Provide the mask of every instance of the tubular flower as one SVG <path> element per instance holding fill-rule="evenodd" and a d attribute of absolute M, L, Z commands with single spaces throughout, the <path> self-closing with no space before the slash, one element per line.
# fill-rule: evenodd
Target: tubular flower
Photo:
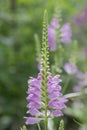
<path fill-rule="evenodd" d="M 51 22 L 51 26 L 56 29 L 59 28 L 59 22 L 57 18 L 53 18 Z"/>
<path fill-rule="evenodd" d="M 53 19 L 52 19 L 51 23 L 48 27 L 48 41 L 49 47 L 51 51 L 55 51 L 56 49 L 56 29 L 59 28 L 59 24 L 57 19 L 55 18 Z"/>
<path fill-rule="evenodd" d="M 78 81 L 77 85 L 73 87 L 73 89 L 75 92 L 79 92 L 83 90 L 87 93 L 87 87 L 86 89 L 87 83 L 87 72 L 83 73 L 83 72 L 78 71 L 76 75 L 78 79 Z"/>
<path fill-rule="evenodd" d="M 27 112 L 29 115 L 29 117 L 25 117 L 26 119 L 26 124 L 33 124 L 37 123 L 42 120 L 44 120 L 46 124 L 48 119 L 48 118 L 52 118 L 56 116 L 63 116 L 62 109 L 66 107 L 65 104 L 67 101 L 67 99 L 62 95 L 61 90 L 62 89 L 60 85 L 58 84 L 61 82 L 60 77 L 59 75 L 53 76 L 52 75 L 50 72 L 49 65 L 49 56 L 48 39 L 48 34 L 47 17 L 47 13 L 45 12 L 44 16 L 43 27 L 42 44 L 41 63 L 40 72 L 36 78 L 31 77 L 28 81 L 28 88 L 27 95 L 28 93 L 27 100 L 28 104 L 27 106 L 28 110 Z"/>
<path fill-rule="evenodd" d="M 65 23 L 60 29 L 59 20 L 58 22 L 57 18 L 53 18 L 55 19 L 52 19 L 51 23 L 48 27 L 48 43 L 50 50 L 51 51 L 55 51 L 56 49 L 57 35 L 56 31 L 58 30 L 56 29 L 59 29 L 61 37 L 60 40 L 62 43 L 70 43 L 71 41 L 72 33 L 71 28 L 69 23 Z"/>
<path fill-rule="evenodd" d="M 56 33 L 55 29 L 51 26 L 49 24 L 48 29 L 48 42 L 50 50 L 51 51 L 55 51 L 56 49 Z"/>
<path fill-rule="evenodd" d="M 38 78 L 30 78 L 28 81 L 29 87 L 27 93 L 28 94 L 27 99 L 26 97 L 28 103 L 27 107 L 28 109 L 27 113 L 31 115 L 30 117 L 26 117 L 26 124 L 34 124 L 40 121 L 41 120 L 43 120 L 45 115 L 44 106 L 45 105 L 44 102 L 44 95 L 41 94 L 43 94 L 43 90 L 41 85 L 42 81 L 42 77 L 40 73 L 39 74 L 37 77 Z M 47 110 L 47 114 L 49 118 L 53 117 L 58 116 L 58 117 L 63 115 L 62 110 L 62 109 L 66 108 L 65 102 L 66 104 L 67 100 L 63 95 L 62 96 L 61 89 L 62 89 L 60 85 L 58 84 L 62 81 L 61 80 L 59 75 L 57 75 L 53 77 L 52 76 L 50 73 L 48 76 L 47 86 L 47 90 L 46 90 L 48 94 L 47 96 L 48 98 Z"/>
<path fill-rule="evenodd" d="M 49 76 L 49 79 L 47 83 L 47 87 L 49 100 L 48 105 L 50 109 L 50 112 L 51 116 L 54 116 L 52 117 L 57 116 L 62 116 L 63 114 L 61 110 L 66 107 L 65 104 L 67 101 L 68 100 L 64 98 L 61 92 L 61 88 L 62 89 L 60 85 L 59 84 L 61 81 L 60 77 L 59 79 L 60 75 L 57 75 L 53 77 L 51 76 Z"/>
<path fill-rule="evenodd" d="M 27 117 L 26 120 L 26 124 L 34 124 L 38 122 L 39 120 L 40 119 L 35 117 L 38 116 L 42 115 L 41 114 L 41 112 L 39 111 L 41 107 L 41 78 L 39 75 L 37 78 L 33 78 L 33 77 L 28 80 L 29 87 L 27 93 L 28 94 L 27 98 L 26 98 L 28 103 L 27 107 L 28 109 L 27 113 L 32 115 L 32 117 Z"/>
<path fill-rule="evenodd" d="M 64 64 L 64 70 L 69 74 L 76 74 L 78 69 L 77 70 L 77 66 L 75 64 L 71 64 L 68 62 Z"/>
<path fill-rule="evenodd" d="M 71 41 L 71 36 L 72 36 L 70 24 L 68 23 L 67 23 L 63 25 L 60 31 L 61 31 L 61 37 L 62 35 L 61 42 L 64 43 L 70 43 Z"/>

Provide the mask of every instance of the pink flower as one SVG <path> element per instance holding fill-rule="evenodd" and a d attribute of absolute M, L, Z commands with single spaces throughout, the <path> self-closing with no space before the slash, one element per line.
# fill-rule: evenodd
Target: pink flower
<path fill-rule="evenodd" d="M 75 65 L 71 65 L 70 63 L 66 63 L 64 66 L 64 70 L 69 74 L 75 74 L 77 71 L 77 66 Z"/>
<path fill-rule="evenodd" d="M 57 36 L 56 31 L 59 27 L 60 26 L 58 21 L 55 17 L 54 19 L 52 19 L 51 23 L 48 27 L 48 43 L 50 50 L 51 51 L 55 51 L 56 50 L 56 46 Z M 65 24 L 60 28 L 61 38 L 61 42 L 64 43 L 70 43 L 71 41 L 72 34 L 70 25 L 71 24 L 67 23 Z"/>
<path fill-rule="evenodd" d="M 33 77 L 28 80 L 29 87 L 27 93 L 28 94 L 27 99 L 26 97 L 28 103 L 27 107 L 28 109 L 27 114 L 31 114 L 30 115 L 29 117 L 25 117 L 26 121 L 26 124 L 33 124 L 37 123 L 44 118 L 45 114 L 45 112 L 43 108 L 43 103 L 44 105 L 43 99 L 44 101 L 44 96 L 42 95 L 43 91 L 41 83 L 42 81 L 42 77 L 40 73 L 37 77 L 38 78 L 33 78 Z M 62 95 L 61 90 L 62 89 L 60 85 L 58 84 L 62 81 L 61 80 L 59 75 L 57 75 L 53 77 L 52 78 L 51 73 L 48 77 L 47 86 L 47 90 L 46 90 L 48 94 L 48 107 L 47 105 L 48 111 L 47 109 L 48 113 L 48 117 L 51 116 L 49 117 L 61 116 L 63 115 L 62 110 L 63 109 L 67 106 L 65 104 L 67 101 L 67 99 Z"/>
<path fill-rule="evenodd" d="M 82 89 L 86 89 L 85 90 L 87 89 L 83 87 L 87 86 L 87 72 L 83 73 L 84 72 L 80 72 L 78 71 L 76 75 L 78 79 L 78 81 L 77 85 L 73 87 L 73 89 L 75 92 L 82 91 Z"/>
<path fill-rule="evenodd" d="M 63 25 L 60 31 L 61 31 L 61 37 L 62 35 L 61 42 L 64 43 L 70 43 L 71 42 L 71 38 L 72 34 L 70 25 L 71 24 L 67 23 Z"/>
<path fill-rule="evenodd" d="M 56 32 L 54 28 L 50 25 L 48 27 L 48 43 L 50 50 L 51 51 L 55 51 L 56 49 Z"/>

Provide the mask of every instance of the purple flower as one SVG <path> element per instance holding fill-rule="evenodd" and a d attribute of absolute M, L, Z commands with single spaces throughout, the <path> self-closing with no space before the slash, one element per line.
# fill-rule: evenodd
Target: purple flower
<path fill-rule="evenodd" d="M 62 35 L 61 42 L 64 43 L 70 43 L 71 42 L 71 38 L 72 34 L 70 25 L 71 24 L 67 23 L 63 25 L 60 31 L 61 31 L 61 37 Z"/>
<path fill-rule="evenodd" d="M 30 78 L 28 81 L 29 87 L 27 93 L 28 94 L 27 99 L 26 97 L 28 103 L 27 107 L 28 109 L 27 113 L 31 115 L 31 116 L 25 118 L 26 120 L 26 124 L 33 124 L 37 123 L 44 118 L 45 114 L 45 112 L 43 108 L 43 103 L 44 105 L 43 98 L 44 98 L 42 94 L 43 90 L 42 89 L 42 84 L 41 86 L 42 78 L 40 73 L 37 77 L 38 78 Z M 62 110 L 63 109 L 66 107 L 65 104 L 67 101 L 67 99 L 62 95 L 61 90 L 62 89 L 60 85 L 58 84 L 62 81 L 61 80 L 59 75 L 57 75 L 53 77 L 52 77 L 50 73 L 48 76 L 47 86 L 48 100 L 48 111 L 47 109 L 48 113 L 48 117 L 61 116 L 63 115 Z"/>
<path fill-rule="evenodd" d="M 73 87 L 73 89 L 75 92 L 82 91 L 82 88 L 83 90 L 86 85 L 87 87 L 87 72 L 83 73 L 83 72 L 78 71 L 76 75 L 78 79 L 78 81 L 77 85 Z"/>
<path fill-rule="evenodd" d="M 26 99 L 27 99 L 28 103 L 27 108 L 28 106 L 28 110 L 27 113 L 32 115 L 32 117 L 26 117 L 26 124 L 34 124 L 38 122 L 39 122 L 40 119 L 35 117 L 36 116 L 40 116 L 40 114 L 41 114 L 39 110 L 40 110 L 41 106 L 41 77 L 39 74 L 37 78 L 35 78 L 31 77 L 28 81 L 29 87 L 27 93 L 28 95 Z"/>
<path fill-rule="evenodd" d="M 83 73 L 82 72 L 78 72 L 78 75 L 77 76 L 79 80 L 79 85 L 82 87 L 87 86 L 87 72 Z"/>
<path fill-rule="evenodd" d="M 75 74 L 77 71 L 77 66 L 74 64 L 71 65 L 70 63 L 66 63 L 64 66 L 64 70 L 69 74 Z"/>
<path fill-rule="evenodd" d="M 56 49 L 56 32 L 54 28 L 50 25 L 48 27 L 48 43 L 50 50 L 51 51 L 55 51 Z"/>
<path fill-rule="evenodd" d="M 47 42 L 47 13 L 45 10 L 44 14 L 43 27 L 43 28 L 42 47 L 41 64 L 40 72 L 36 78 L 31 77 L 28 81 L 28 88 L 27 95 L 28 93 L 27 99 L 26 97 L 28 103 L 27 106 L 28 109 L 27 114 L 29 114 L 29 116 L 24 118 L 26 119 L 26 124 L 33 124 L 37 123 L 42 120 L 46 121 L 47 123 L 48 118 L 51 118 L 55 116 L 63 116 L 62 109 L 66 107 L 65 104 L 67 101 L 67 99 L 62 95 L 61 90 L 62 89 L 60 85 L 59 85 L 61 81 L 59 75 L 53 76 L 52 75 L 49 71 L 50 71 L 49 64 L 49 54 Z M 54 29 L 55 27 L 56 22 L 55 20 L 51 23 L 53 27 Z M 53 30 L 51 30 L 51 35 L 54 34 L 55 34 Z M 50 28 L 52 29 L 51 26 Z"/>
<path fill-rule="evenodd" d="M 41 120 L 39 118 L 31 117 L 27 117 L 25 118 L 26 120 L 26 125 L 31 124 L 35 124 L 39 122 Z"/>
<path fill-rule="evenodd" d="M 51 26 L 56 29 L 59 28 L 59 23 L 57 18 L 53 18 L 51 22 Z"/>
<path fill-rule="evenodd" d="M 48 27 L 48 43 L 50 50 L 51 51 L 55 51 L 56 49 L 56 43 L 57 37 L 56 30 L 59 29 L 59 25 L 60 26 L 58 21 L 55 17 L 54 19 L 52 19 L 51 23 Z M 65 24 L 60 28 L 61 38 L 61 42 L 64 43 L 70 43 L 71 42 L 71 38 L 72 34 L 70 25 L 71 24 L 67 23 Z"/>
<path fill-rule="evenodd" d="M 74 21 L 77 26 L 79 25 L 83 25 L 87 23 L 87 9 L 83 10 L 85 11 L 79 12 L 81 13 L 77 15 L 79 16 L 75 17 Z"/>
<path fill-rule="evenodd" d="M 73 89 L 74 92 L 80 92 L 81 90 L 81 86 L 78 84 L 74 86 Z"/>
<path fill-rule="evenodd" d="M 57 75 L 53 77 L 51 76 L 50 76 L 48 81 L 47 84 L 48 88 L 49 100 L 48 105 L 50 109 L 52 109 L 52 111 L 50 111 L 50 112 L 53 117 L 56 116 L 62 116 L 63 114 L 61 110 L 66 107 L 65 104 L 67 101 L 68 100 L 64 98 L 61 92 L 61 86 L 59 84 L 61 81 L 59 77 L 61 76 Z"/>
<path fill-rule="evenodd" d="M 51 51 L 55 51 L 56 49 L 56 29 L 60 28 L 59 27 L 59 24 L 57 19 L 55 18 L 53 19 L 52 19 L 51 23 L 48 27 L 48 44 L 50 48 Z"/>

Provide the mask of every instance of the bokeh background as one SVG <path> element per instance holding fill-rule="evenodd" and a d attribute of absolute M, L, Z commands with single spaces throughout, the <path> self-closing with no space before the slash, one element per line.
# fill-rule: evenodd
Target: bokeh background
<path fill-rule="evenodd" d="M 49 24 L 53 16 L 56 0 L 4 0 L 0 0 L 0 130 L 19 130 L 22 125 L 24 124 L 24 117 L 26 114 L 26 103 L 27 105 L 26 99 L 27 81 L 29 77 L 30 76 L 34 76 L 36 75 L 38 71 L 37 66 L 36 55 L 35 34 L 38 34 L 41 42 L 42 30 L 42 25 L 43 13 L 44 9 L 48 9 L 48 20 Z M 85 0 L 59 0 L 59 4 L 61 4 L 63 22 L 67 21 L 71 23 L 72 31 L 73 35 L 72 38 L 77 40 L 79 44 L 80 48 L 86 48 L 87 48 L 87 5 L 87 1 Z M 68 120 L 67 126 L 67 130 L 74 130 L 76 127 L 76 130 L 78 125 L 73 121 L 73 117 L 69 115 L 65 117 L 65 121 Z M 36 126 L 30 126 L 29 129 L 34 130 L 38 129 L 37 128 Z M 87 54 L 87 49 L 85 50 L 86 56 Z M 84 68 L 86 68 L 86 64 L 84 64 Z M 57 123 L 56 118 L 55 121 Z"/>

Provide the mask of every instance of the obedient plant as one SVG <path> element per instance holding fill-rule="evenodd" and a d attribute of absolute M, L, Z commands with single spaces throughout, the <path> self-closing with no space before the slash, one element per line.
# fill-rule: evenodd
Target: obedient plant
<path fill-rule="evenodd" d="M 41 59 L 41 64 L 40 71 L 36 78 L 32 77 L 29 78 L 28 83 L 28 88 L 27 95 L 28 93 L 27 99 L 26 97 L 28 103 L 27 107 L 28 109 L 27 114 L 29 114 L 28 117 L 24 117 L 26 118 L 26 124 L 37 124 L 42 120 L 44 121 L 45 125 L 45 130 L 48 130 L 48 119 L 51 118 L 58 117 L 63 115 L 62 110 L 66 107 L 65 102 L 66 104 L 67 100 L 63 95 L 61 92 L 62 87 L 60 85 L 61 80 L 59 75 L 52 76 L 51 71 L 50 73 L 49 62 L 49 55 L 48 38 L 48 24 L 47 15 L 47 11 L 44 12 L 43 27 L 42 42 Z M 55 24 L 53 23 L 52 23 L 53 25 Z M 55 20 L 54 22 L 56 22 Z"/>
<path fill-rule="evenodd" d="M 78 80 L 78 82 L 73 88 L 74 92 L 78 92 L 85 91 L 86 94 L 87 92 L 87 87 L 86 89 L 87 83 L 87 72 L 83 73 L 84 72 L 77 71 L 76 76 Z"/>
<path fill-rule="evenodd" d="M 72 64 L 68 62 L 64 64 L 64 70 L 69 74 L 76 74 L 77 72 L 77 66 L 74 64 Z"/>
<path fill-rule="evenodd" d="M 48 27 L 48 43 L 50 50 L 51 51 L 55 51 L 56 49 L 56 39 L 57 41 L 56 35 L 56 31 L 59 27 L 59 23 L 57 19 L 55 18 L 53 19 L 52 19 L 51 23 Z"/>
<path fill-rule="evenodd" d="M 58 19 L 57 18 L 53 18 L 50 25 L 48 27 L 48 44 L 51 51 L 55 51 L 57 48 L 57 44 L 56 46 L 57 42 L 57 39 L 58 41 L 59 39 L 56 38 L 58 37 L 57 34 L 57 30 L 61 31 L 60 32 L 60 36 L 61 34 L 60 42 L 65 43 L 70 43 L 71 41 L 72 34 L 70 24 L 69 23 L 65 23 L 60 29 L 60 24 Z"/>
<path fill-rule="evenodd" d="M 72 39 L 71 41 L 72 33 L 70 23 L 66 23 L 62 25 L 61 20 L 62 22 L 61 9 L 59 5 L 55 8 L 54 13 L 54 14 L 53 18 L 50 23 L 48 27 L 48 43 L 50 51 L 53 51 L 54 53 L 54 60 L 52 65 L 51 66 L 52 71 L 54 74 L 58 73 L 62 73 L 62 69 L 61 69 L 63 65 L 63 60 L 65 60 L 64 57 L 64 55 L 66 55 L 64 45 L 61 43 L 68 44 L 66 43 L 71 43 Z"/>

